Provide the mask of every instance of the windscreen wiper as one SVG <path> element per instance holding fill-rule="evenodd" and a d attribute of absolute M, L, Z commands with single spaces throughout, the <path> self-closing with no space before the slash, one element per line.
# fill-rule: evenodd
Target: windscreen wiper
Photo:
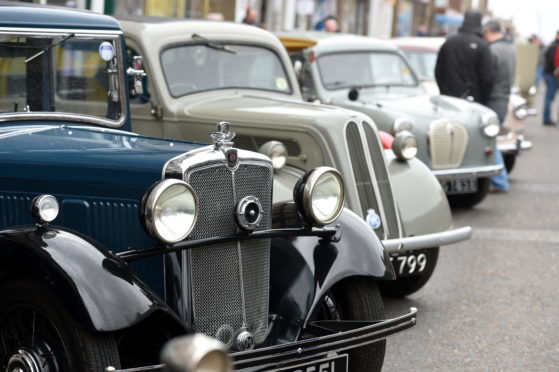
<path fill-rule="evenodd" d="M 199 35 L 200 34 L 193 33 L 191 37 L 193 39 L 201 40 L 205 46 L 209 47 L 210 48 L 227 52 L 233 54 L 237 54 L 237 52 L 233 50 L 229 49 L 225 46 L 216 42 L 210 40 L 204 37 Z"/>
<path fill-rule="evenodd" d="M 75 34 L 74 33 L 70 33 L 64 37 L 60 40 L 43 48 L 41 51 L 33 55 L 25 60 L 25 63 L 27 63 L 46 52 L 48 50 L 54 47 L 63 43 L 69 39 L 75 36 Z"/>

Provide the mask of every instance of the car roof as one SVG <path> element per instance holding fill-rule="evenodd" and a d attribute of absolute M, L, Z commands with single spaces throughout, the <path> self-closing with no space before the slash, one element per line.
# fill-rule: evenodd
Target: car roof
<path fill-rule="evenodd" d="M 266 44 L 280 49 L 283 48 L 281 44 L 274 35 L 267 31 L 254 26 L 239 23 L 199 19 L 193 19 L 162 17 L 138 16 L 118 16 L 117 18 L 120 22 L 126 35 L 133 37 L 135 35 L 142 35 L 143 42 L 147 45 L 152 42 L 156 44 L 176 42 L 183 42 L 194 34 L 210 39 L 224 41 L 245 42 Z"/>
<path fill-rule="evenodd" d="M 24 28 L 74 29 L 79 30 L 83 29 L 120 30 L 120 25 L 114 18 L 104 15 L 84 10 L 79 10 L 62 7 L 50 6 L 26 3 L 0 2 L 0 28 Z"/>
<path fill-rule="evenodd" d="M 438 51 L 446 39 L 443 37 L 401 37 L 390 40 L 401 49 L 406 50 Z"/>
<path fill-rule="evenodd" d="M 276 36 L 283 40 L 287 40 L 295 38 L 300 40 L 307 39 L 314 40 L 317 44 L 313 47 L 313 51 L 318 54 L 342 51 L 397 51 L 396 47 L 388 41 L 366 36 L 351 34 L 322 32 L 314 31 L 297 31 L 292 31 L 276 33 Z"/>

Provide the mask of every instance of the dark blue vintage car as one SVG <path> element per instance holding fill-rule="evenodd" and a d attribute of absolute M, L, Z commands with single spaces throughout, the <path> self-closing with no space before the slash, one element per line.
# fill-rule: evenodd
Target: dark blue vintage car
<path fill-rule="evenodd" d="M 272 205 L 273 172 L 270 160 L 263 155 L 233 148 L 233 132 L 227 123 L 220 123 L 209 145 L 144 137 L 130 132 L 128 97 L 138 95 L 143 75 L 139 58 L 127 71 L 121 27 L 113 18 L 87 12 L 31 5 L 2 4 L 0 14 L 0 370 L 14 372 L 162 370 L 159 354 L 167 343 L 167 366 L 187 364 L 185 371 L 263 371 L 379 371 L 383 364 L 386 337 L 415 324 L 415 310 L 394 319 L 384 319 L 382 302 L 375 280 L 395 278 L 388 256 L 374 233 L 362 220 L 343 207 L 343 181 L 337 170 L 320 166 L 299 179 L 294 191 L 294 202 Z M 168 344 L 171 339 L 190 334 L 197 334 L 185 341 Z"/>

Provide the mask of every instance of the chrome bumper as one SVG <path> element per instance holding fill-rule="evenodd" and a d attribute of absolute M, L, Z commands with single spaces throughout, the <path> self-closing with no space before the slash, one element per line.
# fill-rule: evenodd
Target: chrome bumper
<path fill-rule="evenodd" d="M 296 364 L 302 360 L 320 359 L 330 354 L 345 351 L 382 340 L 391 335 L 407 329 L 416 324 L 417 309 L 412 307 L 408 313 L 395 318 L 378 321 L 330 321 L 318 322 L 313 326 L 327 335 L 290 343 L 242 352 L 232 353 L 231 357 L 234 371 L 241 372 L 247 372 L 267 370 L 273 370 L 289 365 Z M 118 370 L 111 367 L 106 368 L 105 372 L 129 372 L 164 371 L 164 364 Z"/>
<path fill-rule="evenodd" d="M 503 168 L 503 165 L 492 165 L 488 166 L 467 168 L 458 168 L 438 170 L 432 170 L 433 174 L 436 176 L 439 181 L 446 180 L 464 178 L 479 178 L 490 177 L 499 174 Z"/>
<path fill-rule="evenodd" d="M 405 250 L 415 250 L 427 248 L 439 247 L 439 246 L 451 244 L 470 239 L 472 234 L 472 228 L 468 226 L 461 228 L 435 233 L 417 236 L 408 237 L 397 239 L 391 239 L 382 241 L 386 251 L 389 253 Z"/>

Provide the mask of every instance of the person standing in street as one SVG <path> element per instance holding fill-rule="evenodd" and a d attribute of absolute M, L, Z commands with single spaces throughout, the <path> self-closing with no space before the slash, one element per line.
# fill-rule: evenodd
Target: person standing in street
<path fill-rule="evenodd" d="M 551 106 L 555 97 L 559 85 L 557 79 L 554 75 L 555 69 L 559 67 L 558 53 L 559 39 L 559 30 L 556 34 L 556 39 L 547 47 L 545 54 L 544 74 L 543 75 L 546 86 L 546 90 L 544 102 L 544 125 L 556 126 L 556 123 L 552 120 L 551 113 Z"/>
<path fill-rule="evenodd" d="M 474 11 L 467 11 L 464 16 L 464 21 L 457 34 L 448 38 L 439 50 L 435 71 L 436 80 L 440 90 L 441 94 L 464 98 L 472 97 L 474 101 L 487 105 L 492 90 L 493 78 L 493 61 L 491 52 L 488 45 L 482 38 L 481 13 Z"/>
<path fill-rule="evenodd" d="M 484 25 L 483 30 L 484 40 L 488 42 L 491 53 L 492 52 L 494 64 L 494 76 L 492 90 L 486 105 L 497 113 L 501 126 L 503 125 L 508 109 L 508 105 L 511 89 L 515 78 L 516 64 L 516 51 L 514 45 L 505 39 L 500 22 L 495 20 L 491 20 Z M 509 191 L 508 175 L 505 166 L 501 173 L 491 178 L 491 189 L 494 191 Z M 496 152 L 496 164 L 504 164 L 502 154 L 498 149 Z"/>

